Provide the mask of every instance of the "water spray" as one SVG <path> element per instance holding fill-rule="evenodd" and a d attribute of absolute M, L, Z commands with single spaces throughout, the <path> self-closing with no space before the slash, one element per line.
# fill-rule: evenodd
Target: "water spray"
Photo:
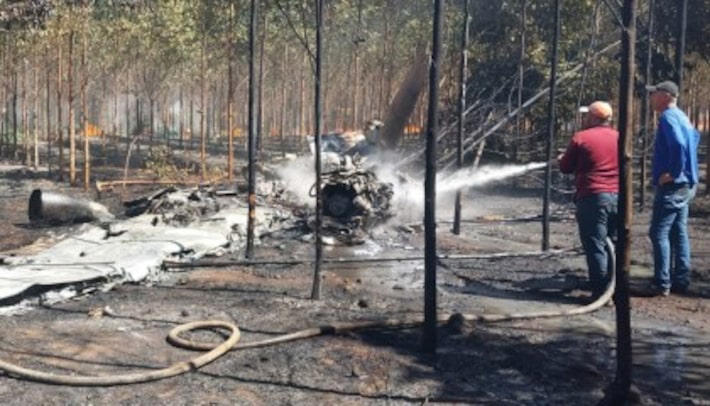
<path fill-rule="evenodd" d="M 442 175 L 438 181 L 437 193 L 443 193 L 454 192 L 460 188 L 475 187 L 479 187 L 494 182 L 521 175 L 533 170 L 540 169 L 546 167 L 548 163 L 540 162 L 535 162 L 522 165 L 508 165 L 498 166 L 492 165 L 475 168 L 464 168 L 447 175 Z"/>

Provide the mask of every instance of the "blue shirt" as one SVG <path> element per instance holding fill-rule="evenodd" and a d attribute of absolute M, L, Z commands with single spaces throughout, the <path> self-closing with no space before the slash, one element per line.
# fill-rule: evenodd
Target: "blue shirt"
<path fill-rule="evenodd" d="M 691 186 L 697 184 L 699 179 L 698 160 L 698 148 L 700 137 L 699 132 L 693 127 L 685 113 L 676 107 L 669 107 L 660 115 L 658 127 L 655 139 L 652 172 L 652 183 L 657 186 L 659 178 L 663 173 L 669 173 L 674 179 L 674 183 L 679 184 L 686 183 Z"/>

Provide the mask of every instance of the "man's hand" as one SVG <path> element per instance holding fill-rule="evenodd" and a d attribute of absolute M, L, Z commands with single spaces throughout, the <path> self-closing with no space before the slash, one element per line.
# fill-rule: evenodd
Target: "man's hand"
<path fill-rule="evenodd" d="M 659 178 L 659 185 L 664 185 L 668 183 L 672 183 L 674 180 L 673 176 L 672 176 L 667 172 L 662 174 L 661 175 Z"/>

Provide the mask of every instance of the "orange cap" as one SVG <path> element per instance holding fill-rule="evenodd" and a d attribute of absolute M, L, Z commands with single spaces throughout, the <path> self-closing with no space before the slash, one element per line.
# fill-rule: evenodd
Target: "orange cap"
<path fill-rule="evenodd" d="M 601 119 L 607 120 L 612 117 L 612 108 L 610 104 L 606 102 L 602 101 L 596 101 L 588 106 L 584 106 L 580 107 L 580 112 L 585 113 L 589 113 Z"/>

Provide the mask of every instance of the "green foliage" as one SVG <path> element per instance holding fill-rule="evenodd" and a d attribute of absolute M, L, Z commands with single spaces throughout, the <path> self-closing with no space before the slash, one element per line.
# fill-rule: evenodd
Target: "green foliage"
<path fill-rule="evenodd" d="M 154 148 L 148 157 L 145 162 L 146 169 L 154 173 L 157 178 L 162 179 L 178 180 L 186 178 L 188 174 L 185 169 L 180 169 L 176 163 L 175 158 L 171 151 L 165 147 L 161 147 L 159 148 Z"/>
<path fill-rule="evenodd" d="M 250 0 L 55 0 L 46 2 L 52 12 L 39 14 L 23 8 L 23 16 L 40 15 L 41 24 L 29 23 L 26 18 L 0 22 L 5 69 L 1 79 L 6 89 L 11 88 L 13 73 L 21 71 L 21 61 L 46 57 L 46 68 L 53 71 L 58 48 L 66 59 L 69 32 L 75 32 L 79 42 L 85 34 L 88 40 L 90 98 L 98 99 L 100 89 L 110 89 L 163 106 L 174 106 L 182 89 L 186 100 L 198 98 L 200 81 L 207 81 L 208 98 L 225 99 L 227 65 L 231 54 L 235 80 L 238 116 L 243 118 L 246 86 Z M 331 131 L 342 115 L 348 115 L 355 98 L 359 100 L 360 121 L 382 115 L 418 50 L 431 47 L 431 1 L 415 0 L 326 0 L 324 36 L 326 114 L 330 118 L 325 127 Z M 489 96 L 498 89 L 503 89 L 494 100 L 499 115 L 515 97 L 521 30 L 526 29 L 525 77 L 524 99 L 531 97 L 547 85 L 550 72 L 550 43 L 553 29 L 552 0 L 528 0 L 527 21 L 520 22 L 522 0 L 470 0 L 472 13 L 469 59 L 469 102 Z M 265 125 L 275 122 L 281 91 L 285 87 L 289 122 L 295 122 L 301 97 L 306 105 L 302 114 L 308 120 L 312 98 L 311 54 L 314 41 L 314 12 L 311 0 L 260 0 L 259 38 L 264 34 L 264 94 L 272 103 L 265 106 Z M 585 0 L 563 0 L 559 68 L 561 74 L 585 60 L 595 30 L 595 50 L 620 39 L 615 1 Z M 614 100 L 618 81 L 618 54 L 611 52 L 588 63 L 586 86 L 580 86 L 581 73 L 561 85 L 558 115 L 563 123 L 573 118 L 578 97 L 585 103 L 597 98 Z M 455 108 L 462 9 L 462 0 L 447 0 L 443 37 L 444 43 L 442 74 L 443 102 L 452 114 Z M 672 76 L 677 23 L 677 0 L 657 0 L 656 44 L 653 57 L 654 80 Z M 707 39 L 710 33 L 710 0 L 689 0 L 687 69 L 691 72 L 707 65 L 710 50 Z M 639 0 L 638 60 L 642 70 L 648 0 Z M 545 127 L 545 102 L 534 105 L 529 116 L 535 132 Z M 10 1 L 0 4 L 0 12 L 10 4 L 30 5 L 44 1 L 35 0 L 27 2 Z M 195 106 L 195 116 L 206 113 L 201 106 Z M 201 56 L 204 52 L 207 66 L 202 70 Z M 354 72 L 355 54 L 358 58 L 358 72 Z M 222 127 L 211 134 L 227 132 Z M 352 89 L 356 81 L 361 89 Z"/>

